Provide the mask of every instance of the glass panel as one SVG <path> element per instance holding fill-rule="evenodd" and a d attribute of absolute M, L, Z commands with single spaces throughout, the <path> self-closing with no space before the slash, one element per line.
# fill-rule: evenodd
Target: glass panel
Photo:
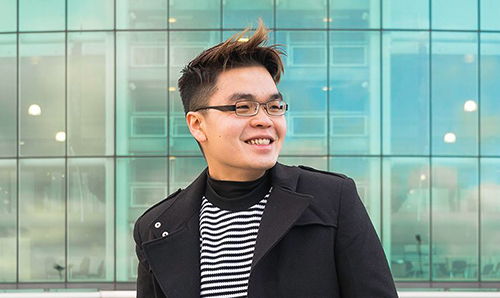
<path fill-rule="evenodd" d="M 65 254 L 65 195 L 66 191 L 65 168 L 65 159 L 25 159 L 20 161 L 19 207 L 19 282 L 64 282 L 65 271 L 66 267 Z"/>
<path fill-rule="evenodd" d="M 465 155 L 478 155 L 478 117 L 477 113 L 478 93 L 477 33 L 452 33 L 432 32 L 432 39 L 432 120 L 432 154 Z"/>
<path fill-rule="evenodd" d="M 65 4 L 65 0 L 46 0 L 42 1 L 38 0 L 19 0 L 19 31 L 38 31 L 61 30 L 65 30 L 65 13 L 66 9 Z"/>
<path fill-rule="evenodd" d="M 282 57 L 285 68 L 285 72 L 278 87 L 283 95 L 283 99 L 289 104 L 289 110 L 285 116 L 288 127 L 287 135 L 281 154 L 293 154 L 308 155 L 327 154 L 327 116 L 326 105 L 327 95 L 325 91 L 327 84 L 326 78 L 327 60 L 326 32 L 282 31 L 276 33 L 277 43 L 286 45 L 285 50 L 289 54 Z"/>
<path fill-rule="evenodd" d="M 17 268 L 16 264 L 17 258 L 17 188 L 17 177 L 16 160 L 0 160 L 0 283 L 12 282 L 16 282 Z"/>
<path fill-rule="evenodd" d="M 273 27 L 274 21 L 273 13 L 274 13 L 274 0 L 255 0 L 250 2 L 246 0 L 222 0 L 223 18 L 223 28 L 232 29 L 242 29 L 251 26 L 255 29 L 258 25 L 257 20 L 261 17 L 267 27 Z"/>
<path fill-rule="evenodd" d="M 372 222 L 380 238 L 381 216 L 381 197 L 380 158 L 376 157 L 374 158 L 362 157 L 330 157 L 330 171 L 344 174 L 352 178 L 355 182 L 357 191 L 369 214 Z"/>
<path fill-rule="evenodd" d="M 1 104 L 0 113 L 0 157 L 12 156 L 16 156 L 17 152 L 17 74 L 17 64 L 16 35 L 10 34 L 3 35 L 0 35 L 0 78 L 0 100 Z M 0 1 L 0 6 L 2 5 Z"/>
<path fill-rule="evenodd" d="M 380 154 L 380 46 L 380 32 L 330 32 L 330 84 L 329 88 L 330 96 L 330 122 L 329 133 L 331 154 Z M 324 90 L 329 90 L 325 86 Z"/>
<path fill-rule="evenodd" d="M 169 171 L 170 175 L 169 179 L 170 185 L 170 191 L 173 192 L 180 188 L 185 188 L 193 182 L 207 166 L 205 159 L 200 157 L 188 158 L 182 158 L 170 157 L 170 164 Z"/>
<path fill-rule="evenodd" d="M 326 28 L 328 23 L 327 12 L 327 0 L 312 0 L 308 1 L 294 0 L 290 0 L 286 1 L 276 1 L 276 28 Z"/>
<path fill-rule="evenodd" d="M 380 28 L 380 0 L 330 0 L 330 15 L 329 20 L 330 24 L 330 28 L 345 28 L 349 29 L 368 28 Z"/>
<path fill-rule="evenodd" d="M 85 30 L 108 29 L 113 29 L 114 23 L 114 0 L 68 0 L 68 30 Z"/>
<path fill-rule="evenodd" d="M 221 11 L 220 0 L 170 0 L 170 14 L 169 18 L 170 28 L 173 29 L 217 29 L 221 28 L 221 17 L 220 15 Z"/>
<path fill-rule="evenodd" d="M 481 280 L 500 280 L 500 247 L 497 240 L 500 239 L 500 209 L 500 159 L 487 159 L 485 158 L 481 160 L 481 186 L 480 190 L 481 198 L 480 202 L 481 218 L 481 233 L 480 237 L 481 241 Z"/>
<path fill-rule="evenodd" d="M 432 191 L 431 195 L 432 219 L 432 253 L 433 279 L 438 281 L 445 280 L 473 280 L 477 282 L 478 246 L 478 160 L 474 158 L 432 158 Z"/>
<path fill-rule="evenodd" d="M 429 162 L 428 158 L 384 158 L 383 163 L 383 239 L 384 249 L 390 262 L 393 277 L 398 281 L 429 280 L 430 244 L 430 213 Z"/>
<path fill-rule="evenodd" d="M 178 86 L 177 82 L 181 75 L 180 71 L 193 59 L 203 51 L 220 42 L 221 34 L 215 31 L 209 31 L 205 32 L 170 32 L 170 46 L 169 89 L 169 94 L 170 108 L 169 112 L 170 140 L 170 155 L 202 155 L 197 143 L 190 133 L 185 119 L 185 115 L 181 99 L 178 90 Z"/>
<path fill-rule="evenodd" d="M 222 39 L 225 40 L 226 40 L 236 34 L 242 33 L 241 32 L 241 30 L 224 30 L 222 33 Z M 267 45 L 270 45 L 275 44 L 275 37 L 276 31 L 273 31 L 271 30 L 268 35 L 268 37 L 269 41 L 268 41 Z M 255 32 L 255 30 L 250 30 L 241 38 L 250 38 Z M 288 48 L 284 47 L 285 50 L 288 50 L 286 49 Z"/>
<path fill-rule="evenodd" d="M 112 33 L 68 33 L 68 132 L 68 155 L 113 155 L 114 133 L 114 38 Z"/>
<path fill-rule="evenodd" d="M 320 170 L 327 171 L 328 169 L 328 158 L 326 157 L 308 157 L 302 156 L 298 157 L 279 157 L 277 161 L 283 164 L 292 166 L 304 165 Z"/>
<path fill-rule="evenodd" d="M 17 0 L 0 0 L 0 32 L 15 32 L 17 29 Z"/>
<path fill-rule="evenodd" d="M 383 150 L 384 154 L 409 154 L 414 155 L 429 154 L 429 34 L 425 32 L 386 32 L 383 36 L 383 93 L 384 97 L 383 110 Z"/>
<path fill-rule="evenodd" d="M 167 32 L 117 32 L 116 74 L 117 104 L 116 111 L 117 155 L 166 155 L 167 149 L 167 73 L 168 69 L 167 60 Z"/>
<path fill-rule="evenodd" d="M 500 96 L 500 84 L 497 83 L 500 76 L 500 34 L 483 33 L 480 37 L 481 41 L 480 73 L 481 87 L 480 109 L 481 113 L 480 121 L 481 141 L 481 155 L 495 155 L 500 156 L 500 102 L 498 99 Z"/>
<path fill-rule="evenodd" d="M 145 0 L 141 1 L 133 0 L 116 0 L 116 25 L 117 29 L 166 29 L 168 25 L 167 19 L 168 13 L 168 9 L 167 0 Z"/>
<path fill-rule="evenodd" d="M 113 174 L 114 168 L 112 159 L 68 159 L 69 184 L 68 195 L 68 207 L 67 211 L 68 225 L 67 229 L 68 239 L 68 281 L 114 281 L 114 179 Z"/>
<path fill-rule="evenodd" d="M 451 2 L 447 0 L 432 0 L 432 29 L 462 29 L 477 30 L 478 26 L 478 10 L 477 12 L 478 5 L 477 0 L 455 0 Z"/>
<path fill-rule="evenodd" d="M 429 0 L 398 0 L 396 1 L 383 1 L 383 28 L 406 29 L 429 29 Z"/>
<path fill-rule="evenodd" d="M 116 277 L 118 282 L 135 282 L 137 278 L 137 266 L 138 262 L 135 252 L 135 244 L 133 238 L 133 230 L 136 219 L 146 210 L 167 196 L 168 192 L 168 160 L 165 158 L 118 158 L 116 166 L 116 185 L 116 194 L 118 199 L 116 202 L 116 239 L 117 243 L 116 248 Z"/>
<path fill-rule="evenodd" d="M 483 30 L 500 30 L 500 20 L 498 17 L 498 13 L 500 10 L 500 2 L 497 0 L 480 0 L 480 29 Z"/>
<path fill-rule="evenodd" d="M 65 154 L 65 141 L 66 137 L 65 128 L 65 48 L 64 33 L 51 33 L 49 34 L 20 34 L 20 44 L 19 48 L 20 62 L 19 69 L 20 73 L 19 78 L 20 84 L 19 88 L 20 104 L 20 156 L 61 156 Z"/>

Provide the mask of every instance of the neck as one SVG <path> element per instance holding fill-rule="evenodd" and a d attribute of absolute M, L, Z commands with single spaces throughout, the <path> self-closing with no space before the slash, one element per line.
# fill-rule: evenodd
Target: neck
<path fill-rule="evenodd" d="M 217 169 L 213 169 L 215 168 L 209 166 L 209 174 L 212 179 L 226 181 L 241 181 L 239 182 L 248 181 L 253 181 L 258 179 L 265 174 L 266 170 L 254 169 L 256 170 L 249 170 L 227 169 L 223 170 Z"/>

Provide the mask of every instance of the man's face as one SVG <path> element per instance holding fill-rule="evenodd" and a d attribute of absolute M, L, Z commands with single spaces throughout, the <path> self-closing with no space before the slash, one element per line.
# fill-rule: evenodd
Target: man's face
<path fill-rule="evenodd" d="M 202 144 L 211 175 L 214 179 L 227 180 L 245 180 L 256 179 L 262 175 L 264 171 L 274 166 L 283 144 L 287 129 L 285 116 L 269 116 L 261 105 L 257 115 L 249 117 L 238 116 L 232 111 L 221 111 L 212 109 L 206 110 L 202 127 L 207 139 Z M 232 105 L 238 100 L 253 100 L 264 103 L 277 96 L 279 92 L 269 72 L 263 67 L 256 66 L 254 67 L 244 67 L 227 70 L 219 75 L 216 85 L 216 90 L 214 94 L 209 100 L 208 105 L 212 106 L 225 105 Z M 269 144 L 265 143 L 270 140 Z"/>

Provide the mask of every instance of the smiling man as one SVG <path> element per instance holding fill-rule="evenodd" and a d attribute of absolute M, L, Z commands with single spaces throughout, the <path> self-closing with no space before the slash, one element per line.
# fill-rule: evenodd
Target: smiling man
<path fill-rule="evenodd" d="M 134 233 L 139 261 L 137 287 L 137 298 L 165 297 L 330 297 L 355 298 L 398 297 L 382 247 L 358 194 L 353 180 L 342 174 L 319 171 L 311 168 L 286 166 L 276 162 L 287 131 L 285 115 L 288 107 L 277 87 L 283 70 L 280 48 L 266 45 L 268 31 L 261 22 L 254 35 L 246 42 L 239 41 L 245 31 L 203 52 L 186 66 L 179 81 L 179 88 L 190 132 L 199 144 L 208 166 L 186 189 L 177 191 L 145 212 L 136 222 Z"/>

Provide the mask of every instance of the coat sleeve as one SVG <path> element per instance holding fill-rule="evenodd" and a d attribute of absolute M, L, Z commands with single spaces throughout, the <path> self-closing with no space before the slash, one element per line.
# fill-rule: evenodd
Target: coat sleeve
<path fill-rule="evenodd" d="M 392 276 L 382 246 L 366 210 L 357 193 L 355 182 L 350 178 L 346 178 L 343 183 L 338 212 L 338 226 L 335 244 L 335 257 L 337 274 L 342 298 L 361 297 L 394 298 L 398 296 Z"/>

